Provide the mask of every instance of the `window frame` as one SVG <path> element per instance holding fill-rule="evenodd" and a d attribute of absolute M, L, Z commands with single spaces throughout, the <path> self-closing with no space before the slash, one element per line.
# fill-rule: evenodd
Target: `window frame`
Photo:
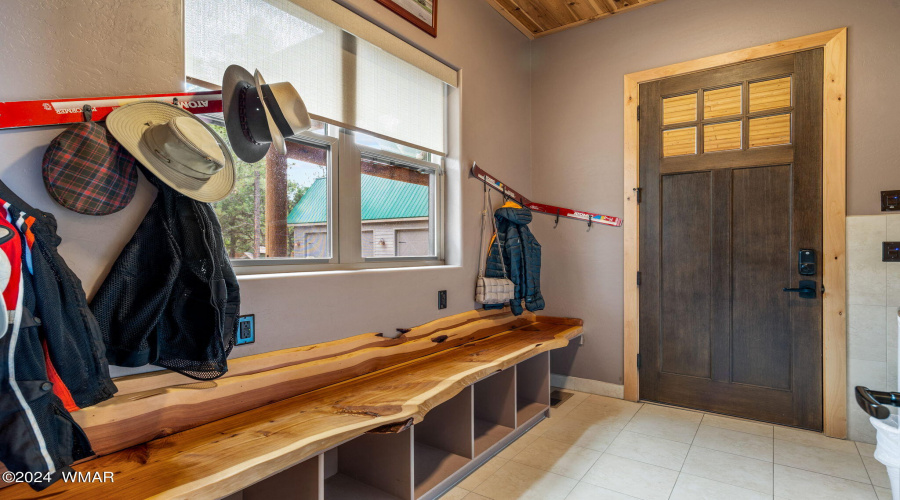
<path fill-rule="evenodd" d="M 326 239 L 331 257 L 324 259 L 298 258 L 291 257 L 281 258 L 237 259 L 229 257 L 233 267 L 238 275 L 243 273 L 238 271 L 243 268 L 262 266 L 309 265 L 314 264 L 325 265 L 338 263 L 335 241 L 335 236 L 339 221 L 334 216 L 338 201 L 335 197 L 334 178 L 339 164 L 339 142 L 337 138 L 326 135 L 305 132 L 289 137 L 286 141 L 328 148 L 326 171 L 327 186 Z"/>
<path fill-rule="evenodd" d="M 359 153 L 360 161 L 354 163 L 360 165 L 362 158 L 367 157 L 387 162 L 393 166 L 404 168 L 410 168 L 429 175 L 429 215 L 428 219 L 429 239 L 429 250 L 431 255 L 423 256 L 362 257 L 364 262 L 376 263 L 383 262 L 443 260 L 443 243 L 442 239 L 443 231 L 443 158 L 439 157 L 439 163 L 416 159 L 366 146 L 354 145 Z"/>
<path fill-rule="evenodd" d="M 445 265 L 444 157 L 437 156 L 439 162 L 435 163 L 356 144 L 352 130 L 328 124 L 325 135 L 304 132 L 285 140 L 329 148 L 327 171 L 328 204 L 327 217 L 328 234 L 327 239 L 331 252 L 331 259 L 292 258 L 271 257 L 255 259 L 230 259 L 236 275 L 278 274 L 396 268 Z M 429 246 L 433 255 L 423 256 L 362 257 L 361 183 L 361 161 L 364 156 L 392 163 L 402 167 L 413 168 L 429 175 Z"/>

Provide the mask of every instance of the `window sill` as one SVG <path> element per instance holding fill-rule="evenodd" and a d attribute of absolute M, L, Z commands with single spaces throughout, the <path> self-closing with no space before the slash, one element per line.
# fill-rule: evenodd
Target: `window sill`
<path fill-rule="evenodd" d="M 404 271 L 443 270 L 458 269 L 462 266 L 448 265 L 442 260 L 388 261 L 372 261 L 350 264 L 320 264 L 310 263 L 306 264 L 274 265 L 247 265 L 239 267 L 233 267 L 239 281 L 244 281 L 290 277 L 339 275 Z"/>

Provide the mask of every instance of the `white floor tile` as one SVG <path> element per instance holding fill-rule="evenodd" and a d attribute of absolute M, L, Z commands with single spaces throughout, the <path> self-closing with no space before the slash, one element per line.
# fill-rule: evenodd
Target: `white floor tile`
<path fill-rule="evenodd" d="M 474 492 L 470 492 L 462 499 L 465 500 L 493 500 L 487 497 L 486 497 Z"/>
<path fill-rule="evenodd" d="M 875 489 L 877 496 L 878 500 L 893 500 L 892 491 L 888 488 L 876 487 L 873 489 Z"/>
<path fill-rule="evenodd" d="M 712 426 L 701 425 L 693 441 L 693 445 L 725 452 L 765 461 L 773 461 L 773 438 L 765 437 Z"/>
<path fill-rule="evenodd" d="M 634 416 L 625 428 L 626 430 L 689 444 L 692 442 L 703 416 L 701 413 L 655 405 L 645 404 Z"/>
<path fill-rule="evenodd" d="M 774 492 L 776 498 L 800 500 L 877 500 L 876 493 L 871 485 L 807 471 L 784 466 L 776 464 L 774 468 L 775 476 L 775 485 Z"/>
<path fill-rule="evenodd" d="M 667 468 L 676 471 L 680 471 L 690 448 L 690 445 L 657 437 L 626 431 L 622 431 L 611 445 L 607 448 L 606 452 L 613 455 Z"/>
<path fill-rule="evenodd" d="M 775 444 L 775 463 L 790 467 L 866 483 L 870 482 L 869 477 L 859 453 L 830 450 L 776 439 Z"/>
<path fill-rule="evenodd" d="M 566 417 L 570 419 L 577 419 L 599 424 L 604 424 L 612 426 L 624 427 L 640 409 L 643 405 L 627 402 L 627 405 L 611 403 L 601 402 L 588 398 L 568 413 Z"/>
<path fill-rule="evenodd" d="M 724 499 L 733 500 L 769 500 L 773 498 L 771 494 L 767 494 L 727 484 L 688 474 L 683 473 L 679 476 L 669 500 L 720 500 Z"/>
<path fill-rule="evenodd" d="M 857 442 L 856 444 L 872 484 L 877 487 L 886 488 L 890 488 L 890 481 L 886 467 L 873 457 L 876 446 L 870 444 Z"/>
<path fill-rule="evenodd" d="M 471 492 L 458 486 L 445 493 L 441 498 L 443 500 L 462 500 Z"/>
<path fill-rule="evenodd" d="M 632 410 L 635 412 L 639 410 L 643 405 L 643 403 L 637 403 L 621 399 L 597 395 L 589 395 L 582 401 L 588 404 L 600 405 L 618 407 L 624 409 Z"/>
<path fill-rule="evenodd" d="M 539 435 L 528 432 L 511 443 L 498 454 L 497 457 L 508 459 L 512 458 L 523 450 L 530 444 L 539 438 Z"/>
<path fill-rule="evenodd" d="M 815 432 L 789 428 L 780 426 L 774 426 L 774 436 L 776 440 L 788 441 L 811 446 L 838 451 L 851 452 L 855 449 L 855 444 L 851 441 L 827 437 L 823 434 Z"/>
<path fill-rule="evenodd" d="M 620 493 L 583 482 L 579 482 L 569 495 L 565 500 L 634 500 L 637 498 Z"/>
<path fill-rule="evenodd" d="M 512 461 L 505 464 L 486 480 L 475 488 L 474 492 L 494 500 L 563 500 L 577 484 L 576 480 L 555 474 Z"/>
<path fill-rule="evenodd" d="M 643 463 L 609 454 L 604 454 L 594 465 L 583 478 L 584 482 L 645 500 L 667 500 L 673 488 L 679 473 L 662 467 Z"/>
<path fill-rule="evenodd" d="M 508 461 L 508 459 L 495 456 L 474 471 L 462 481 L 460 482 L 458 486 L 471 491 L 487 479 Z"/>
<path fill-rule="evenodd" d="M 601 452 L 577 446 L 543 438 L 538 438 L 511 459 L 516 462 L 574 479 L 581 479 L 600 456 Z"/>
<path fill-rule="evenodd" d="M 704 448 L 693 446 L 690 451 L 681 472 L 764 493 L 771 493 L 774 479 L 772 463 Z"/>
<path fill-rule="evenodd" d="M 548 419 L 544 421 L 547 425 L 541 433 L 541 437 L 565 443 L 573 444 L 601 452 L 605 450 L 619 434 L 625 423 L 613 424 L 602 422 L 594 422 L 578 418 L 573 418 L 569 416 Z"/>
<path fill-rule="evenodd" d="M 774 432 L 774 427 L 773 425 L 736 418 L 710 414 L 704 414 L 701 426 L 706 425 L 736 431 L 767 437 L 772 437 Z"/>

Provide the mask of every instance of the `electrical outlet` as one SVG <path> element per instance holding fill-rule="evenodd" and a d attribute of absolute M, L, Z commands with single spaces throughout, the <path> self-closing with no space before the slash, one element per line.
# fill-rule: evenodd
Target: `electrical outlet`
<path fill-rule="evenodd" d="M 883 242 L 883 262 L 900 262 L 900 242 Z"/>
<path fill-rule="evenodd" d="M 900 191 L 896 190 L 892 191 L 881 191 L 881 211 L 896 211 L 900 210 Z"/>
<path fill-rule="evenodd" d="M 238 329 L 236 339 L 236 345 L 250 344 L 255 342 L 255 316 L 251 314 L 250 315 L 239 316 Z"/>
<path fill-rule="evenodd" d="M 447 307 L 447 292 L 446 290 L 442 290 L 438 292 L 438 309 L 446 309 Z"/>

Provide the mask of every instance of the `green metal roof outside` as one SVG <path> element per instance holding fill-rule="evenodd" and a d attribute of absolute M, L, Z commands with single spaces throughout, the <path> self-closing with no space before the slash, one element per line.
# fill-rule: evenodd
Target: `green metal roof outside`
<path fill-rule="evenodd" d="M 361 209 L 363 221 L 428 217 L 429 191 L 428 186 L 392 180 L 363 174 L 361 178 Z M 318 178 L 310 187 L 298 203 L 292 208 L 287 218 L 287 224 L 305 224 L 322 223 L 326 222 L 327 186 L 326 178 Z"/>

